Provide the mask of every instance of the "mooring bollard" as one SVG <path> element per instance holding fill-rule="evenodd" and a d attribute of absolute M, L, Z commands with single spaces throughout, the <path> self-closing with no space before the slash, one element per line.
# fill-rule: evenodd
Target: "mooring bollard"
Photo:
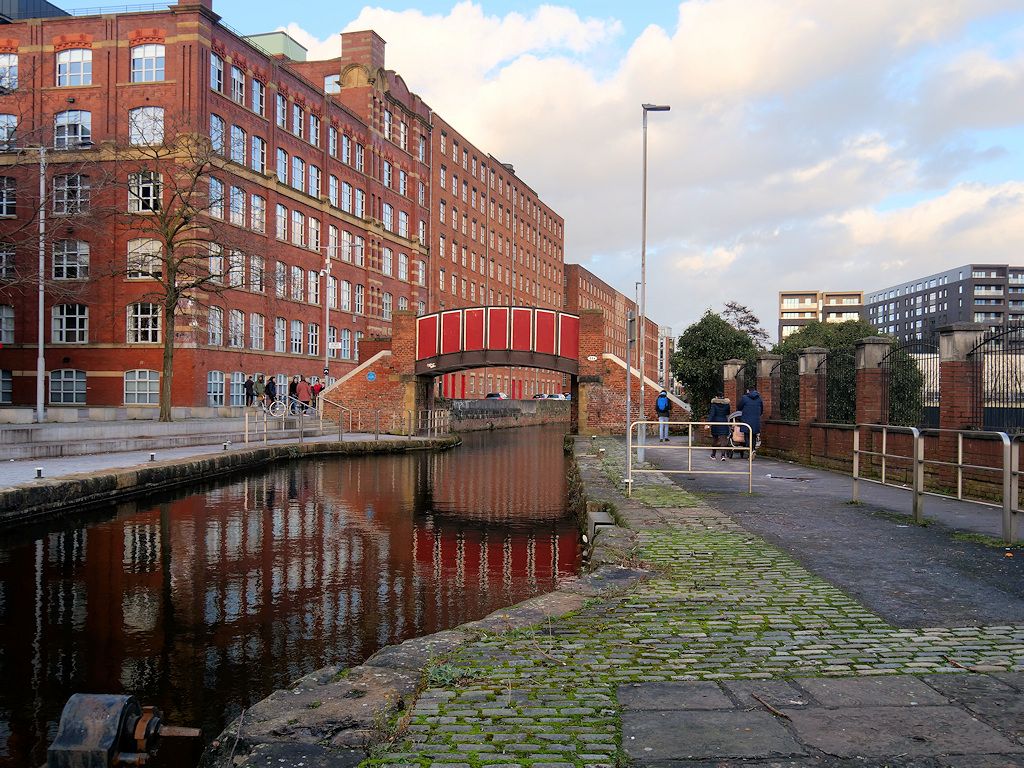
<path fill-rule="evenodd" d="M 43 468 L 41 467 L 36 467 L 35 470 L 36 474 L 36 478 L 38 479 L 43 477 Z"/>
<path fill-rule="evenodd" d="M 150 452 L 149 455 L 149 461 L 155 461 L 155 452 Z"/>
<path fill-rule="evenodd" d="M 226 440 L 223 444 L 223 450 L 226 451 L 228 450 L 229 442 L 227 441 Z"/>

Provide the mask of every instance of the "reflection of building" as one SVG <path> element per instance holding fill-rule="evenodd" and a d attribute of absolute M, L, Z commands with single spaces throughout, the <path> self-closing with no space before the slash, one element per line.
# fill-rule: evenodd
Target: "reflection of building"
<path fill-rule="evenodd" d="M 779 293 L 779 321 L 778 332 L 780 341 L 813 321 L 826 322 L 843 322 L 860 319 L 863 306 L 863 292 L 857 291 L 784 291 Z"/>
<path fill-rule="evenodd" d="M 902 341 L 936 339 L 938 328 L 956 322 L 976 322 L 994 329 L 1024 321 L 1024 266 L 970 264 L 867 293 L 864 318 L 882 332 Z"/>

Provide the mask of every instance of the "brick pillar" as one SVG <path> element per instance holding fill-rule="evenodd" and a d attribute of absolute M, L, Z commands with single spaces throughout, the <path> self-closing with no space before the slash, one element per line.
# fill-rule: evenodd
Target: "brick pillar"
<path fill-rule="evenodd" d="M 744 394 L 739 391 L 739 386 L 737 380 L 738 375 L 745 365 L 746 361 L 739 359 L 729 359 L 724 362 L 722 367 L 723 387 L 723 397 L 727 398 L 734 409 L 738 406 L 739 399 Z"/>
<path fill-rule="evenodd" d="M 968 356 L 985 334 L 985 326 L 973 323 L 955 323 L 939 329 L 940 387 L 939 422 L 940 429 L 959 430 L 971 427 L 980 429 L 984 425 L 975 423 L 977 414 L 982 412 L 980 400 L 983 396 L 980 378 L 982 374 L 981 366 L 975 366 Z M 956 461 L 957 437 L 950 433 L 940 433 L 938 441 L 938 457 L 945 461 Z M 940 466 L 938 472 L 941 484 L 951 488 L 955 483 L 955 472 L 952 467 Z"/>
<path fill-rule="evenodd" d="M 810 425 L 819 420 L 819 409 L 825 405 L 819 402 L 818 367 L 825 360 L 828 350 L 820 347 L 809 347 L 801 350 L 799 357 L 799 390 L 800 394 L 799 409 L 799 425 L 800 443 L 803 447 L 804 456 L 809 461 L 812 454 L 812 436 Z"/>
<path fill-rule="evenodd" d="M 888 424 L 888 414 L 885 407 L 887 400 L 884 388 L 888 385 L 881 367 L 882 360 L 891 348 L 891 341 L 885 338 L 875 336 L 861 339 L 856 342 L 855 354 L 856 366 L 856 384 L 855 421 L 859 424 Z"/>
<path fill-rule="evenodd" d="M 780 376 L 780 369 L 777 367 L 783 356 L 775 354 L 761 354 L 757 360 L 757 386 L 763 403 L 764 411 L 763 418 L 774 418 L 777 407 L 775 400 L 777 394 L 775 382 Z"/>
<path fill-rule="evenodd" d="M 579 353 L 578 357 L 579 373 L 575 380 L 571 404 L 570 426 L 575 425 L 577 434 L 595 434 L 607 432 L 600 423 L 609 417 L 607 399 L 603 384 L 604 361 L 603 356 L 605 347 L 604 330 L 604 316 L 601 310 L 588 309 L 580 311 Z M 625 434 L 625 415 L 623 410 L 621 421 L 623 425 L 611 433 L 615 434 Z"/>

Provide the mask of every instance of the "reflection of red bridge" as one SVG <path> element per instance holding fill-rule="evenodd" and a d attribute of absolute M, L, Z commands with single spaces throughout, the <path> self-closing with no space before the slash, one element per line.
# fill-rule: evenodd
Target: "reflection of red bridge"
<path fill-rule="evenodd" d="M 409 312 L 394 313 L 391 339 L 364 339 L 360 344 L 360 364 L 325 392 L 325 401 L 339 402 L 353 410 L 378 409 L 385 412 L 405 414 L 433 408 L 433 378 L 454 372 L 492 367 L 529 367 L 560 372 L 571 376 L 571 431 L 587 434 L 624 431 L 627 365 L 619 358 L 605 351 L 606 337 L 603 313 L 599 310 L 584 310 L 578 315 L 528 307 L 491 306 L 448 310 L 421 317 Z M 653 419 L 658 384 L 646 378 L 647 419 Z M 639 417 L 640 373 L 632 368 L 634 412 Z M 328 404 L 327 417 L 334 417 Z"/>

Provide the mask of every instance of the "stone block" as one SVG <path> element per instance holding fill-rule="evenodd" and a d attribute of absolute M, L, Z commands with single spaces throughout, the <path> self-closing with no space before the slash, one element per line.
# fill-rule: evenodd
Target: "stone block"
<path fill-rule="evenodd" d="M 793 681 L 825 707 L 889 706 L 947 705 L 948 699 L 915 677 L 898 676 L 881 678 L 804 678 Z"/>
<path fill-rule="evenodd" d="M 632 761 L 647 762 L 665 760 L 719 760 L 723 758 L 764 758 L 805 754 L 803 750 L 777 718 L 767 712 L 727 711 L 628 711 L 623 714 L 623 748 Z"/>
<path fill-rule="evenodd" d="M 618 701 L 623 708 L 629 710 L 660 710 L 677 709 L 704 710 L 727 709 L 733 706 L 732 702 L 714 682 L 654 682 L 619 686 L 617 693 Z"/>

